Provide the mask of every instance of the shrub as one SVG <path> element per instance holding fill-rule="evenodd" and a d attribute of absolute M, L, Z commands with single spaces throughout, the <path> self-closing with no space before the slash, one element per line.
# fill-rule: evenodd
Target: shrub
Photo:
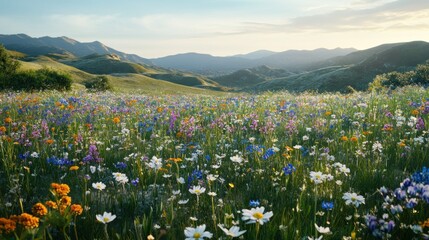
<path fill-rule="evenodd" d="M 410 71 L 402 73 L 396 71 L 382 74 L 376 76 L 373 81 L 370 85 L 370 89 L 374 90 L 389 89 L 394 89 L 398 87 L 401 87 L 409 85 L 414 85 L 427 86 L 429 83 L 429 61 L 424 64 L 418 65 L 414 71 Z"/>
<path fill-rule="evenodd" d="M 3 86 L 4 89 L 19 90 L 29 91 L 38 90 L 58 90 L 62 91 L 71 89 L 72 80 L 70 76 L 66 74 L 61 73 L 45 68 L 34 71 L 34 70 L 25 71 L 17 73 L 11 76 Z"/>
<path fill-rule="evenodd" d="M 5 48 L 1 45 L 0 46 L 0 88 L 1 88 L 10 76 L 14 75 L 17 71 L 20 66 L 20 62 L 17 61 L 11 58 Z"/>
<path fill-rule="evenodd" d="M 106 76 L 101 76 L 96 78 L 95 78 L 88 81 L 84 83 L 85 86 L 88 90 L 93 91 L 99 92 L 100 91 L 108 91 L 113 89 L 109 80 Z"/>

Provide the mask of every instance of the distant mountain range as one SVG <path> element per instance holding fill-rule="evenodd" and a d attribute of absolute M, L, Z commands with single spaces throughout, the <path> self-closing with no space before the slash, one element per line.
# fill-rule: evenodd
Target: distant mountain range
<path fill-rule="evenodd" d="M 171 90 L 175 86 L 182 86 L 179 88 L 194 87 L 222 91 L 229 90 L 254 92 L 284 90 L 293 91 L 315 90 L 320 91 L 345 91 L 349 86 L 359 90 L 364 90 L 377 74 L 395 71 L 408 71 L 423 63 L 429 59 L 429 43 L 421 41 L 385 44 L 363 50 L 347 48 L 304 50 L 290 50 L 282 52 L 276 52 L 261 50 L 249 53 L 225 57 L 217 57 L 206 54 L 196 53 L 187 53 L 153 59 L 148 59 L 132 54 L 127 54 L 111 48 L 97 41 L 89 43 L 82 43 L 67 37 L 49 37 L 33 38 L 24 34 L 15 35 L 0 35 L 0 42 L 9 50 L 13 50 L 13 55 L 21 60 L 27 69 L 36 69 L 45 66 L 56 68 L 69 73 L 80 82 L 98 75 L 108 75 L 118 81 L 127 80 L 123 84 L 133 88 L 142 83 L 150 83 L 152 88 L 156 89 L 156 83 Z M 169 82 L 169 85 L 161 82 Z"/>
<path fill-rule="evenodd" d="M 265 65 L 271 67 L 277 68 L 296 69 L 303 66 L 329 59 L 333 57 L 346 55 L 347 54 L 357 50 L 352 48 L 341 49 L 343 48 L 327 49 L 319 48 L 321 49 L 309 50 L 290 50 L 282 52 L 275 52 L 264 50 L 253 52 L 248 54 L 223 57 L 218 57 L 206 54 L 194 53 L 187 53 L 168 56 L 160 58 L 150 59 L 152 63 L 161 67 L 196 72 L 202 74 L 214 76 L 218 75 L 227 74 L 240 69 L 249 68 Z"/>

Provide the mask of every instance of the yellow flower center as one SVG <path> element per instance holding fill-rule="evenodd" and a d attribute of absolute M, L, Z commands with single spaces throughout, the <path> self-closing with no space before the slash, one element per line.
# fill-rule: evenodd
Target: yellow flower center
<path fill-rule="evenodd" d="M 201 191 L 197 189 L 195 191 L 196 195 L 197 194 L 201 193 Z"/>
<path fill-rule="evenodd" d="M 106 224 L 109 220 L 109 218 L 105 217 L 104 216 L 103 220 Z"/>
<path fill-rule="evenodd" d="M 253 217 L 257 218 L 255 219 L 259 219 L 263 218 L 263 214 L 259 212 L 257 212 L 253 214 Z"/>
<path fill-rule="evenodd" d="M 193 238 L 197 239 L 201 237 L 201 234 L 197 232 L 195 234 L 194 232 Z"/>

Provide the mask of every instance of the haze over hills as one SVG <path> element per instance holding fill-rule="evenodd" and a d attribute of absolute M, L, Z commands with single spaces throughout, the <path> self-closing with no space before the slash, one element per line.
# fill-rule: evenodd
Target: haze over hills
<path fill-rule="evenodd" d="M 378 46 L 370 49 L 354 52 L 342 57 L 333 58 L 326 62 L 321 62 L 310 70 L 286 77 L 269 80 L 267 80 L 256 85 L 246 88 L 247 91 L 288 90 L 297 91 L 315 90 L 320 91 L 346 91 L 347 87 L 350 86 L 358 90 L 365 90 L 376 75 L 389 72 L 396 71 L 402 72 L 412 70 L 419 64 L 425 63 L 429 58 L 429 43 L 421 41 L 413 41 L 415 42 L 389 44 Z M 324 65 L 326 67 L 317 68 Z"/>
<path fill-rule="evenodd" d="M 277 53 L 264 50 L 253 52 L 248 54 L 222 57 L 218 57 L 207 54 L 191 53 L 178 54 L 154 59 L 149 59 L 156 65 L 162 67 L 195 72 L 208 75 L 217 75 L 228 74 L 234 71 L 245 68 L 250 68 L 265 65 L 269 67 L 280 68 L 295 68 L 338 56 L 342 56 L 357 50 L 349 47 L 345 49 L 339 48 L 329 50 L 321 48 L 322 49 L 308 50 L 290 50 Z"/>
<path fill-rule="evenodd" d="M 363 50 L 357 50 L 350 48 L 303 50 L 290 50 L 282 52 L 276 52 L 261 50 L 245 54 L 226 57 L 217 57 L 206 54 L 194 53 L 187 53 L 149 60 L 132 54 L 126 54 L 108 47 L 97 41 L 90 43 L 82 43 L 66 37 L 52 38 L 53 37 L 33 38 L 23 34 L 15 35 L 0 35 L 0 44 L 4 44 L 16 58 L 20 58 L 27 69 L 32 69 L 46 66 L 70 73 L 79 82 L 98 75 L 108 75 L 119 81 L 126 76 L 127 81 L 138 84 L 150 81 L 152 85 L 157 82 L 169 82 L 185 89 L 189 86 L 222 91 L 228 90 L 256 92 L 281 90 L 296 91 L 316 90 L 321 91 L 346 91 L 348 85 L 358 90 L 365 90 L 376 75 L 393 71 L 408 71 L 423 63 L 429 59 L 429 43 L 422 41 L 386 44 Z M 130 80 L 137 77 L 145 81 Z"/>

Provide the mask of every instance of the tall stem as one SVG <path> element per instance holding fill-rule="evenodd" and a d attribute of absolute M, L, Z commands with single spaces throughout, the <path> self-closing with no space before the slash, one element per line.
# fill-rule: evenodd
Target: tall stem
<path fill-rule="evenodd" d="M 314 223 L 315 225 L 317 220 L 316 218 L 317 202 L 318 197 L 317 184 L 315 186 L 315 194 L 314 209 Z M 316 226 L 315 228 L 315 238 L 316 240 L 318 236 L 318 232 Z"/>
<path fill-rule="evenodd" d="M 104 231 L 105 239 L 108 240 L 109 240 L 109 237 L 107 229 L 107 224 L 104 224 Z"/>

